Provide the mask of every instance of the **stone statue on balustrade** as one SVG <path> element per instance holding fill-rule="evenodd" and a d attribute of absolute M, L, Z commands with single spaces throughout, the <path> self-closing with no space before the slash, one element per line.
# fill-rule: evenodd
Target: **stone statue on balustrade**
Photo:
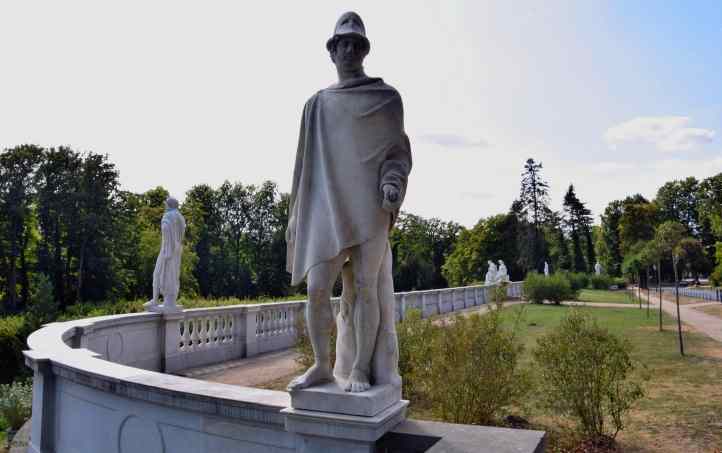
<path fill-rule="evenodd" d="M 496 265 L 493 261 L 489 260 L 488 261 L 488 269 L 485 275 L 485 284 L 488 285 L 493 285 L 496 283 L 497 279 L 497 269 Z"/>
<path fill-rule="evenodd" d="M 509 282 L 510 281 L 506 266 L 505 265 L 503 261 L 504 260 L 499 260 L 499 264 L 497 273 L 496 277 L 497 283 L 505 282 Z"/>
<path fill-rule="evenodd" d="M 179 203 L 175 198 L 169 197 L 166 201 L 166 210 L 161 221 L 161 246 L 153 274 L 153 298 L 143 306 L 149 311 L 170 312 L 180 311 L 182 307 L 176 304 L 180 287 L 180 271 L 186 224 L 184 217 L 179 211 Z M 159 302 L 162 295 L 162 303 Z"/>
<path fill-rule="evenodd" d="M 597 275 L 601 275 L 603 271 L 603 269 L 599 261 L 597 261 L 594 267 L 596 276 Z"/>
<path fill-rule="evenodd" d="M 380 78 L 366 76 L 363 62 L 370 49 L 363 22 L 355 12 L 342 14 L 326 46 L 338 75 L 338 82 L 314 94 L 306 103 L 303 111 L 294 170 L 287 233 L 287 266 L 294 286 L 306 278 L 308 290 L 306 319 L 315 362 L 306 372 L 292 381 L 287 388 L 292 392 L 314 386 L 336 379 L 347 392 L 362 392 L 377 384 L 402 385 L 398 370 L 398 346 L 395 328 L 395 306 L 391 264 L 392 260 L 388 237 L 405 196 L 408 176 L 412 165 L 410 146 L 405 130 L 401 95 Z M 337 319 L 338 335 L 335 369 L 331 371 L 329 346 L 333 315 L 330 299 L 333 286 L 340 272 L 343 276 L 343 296 Z"/>

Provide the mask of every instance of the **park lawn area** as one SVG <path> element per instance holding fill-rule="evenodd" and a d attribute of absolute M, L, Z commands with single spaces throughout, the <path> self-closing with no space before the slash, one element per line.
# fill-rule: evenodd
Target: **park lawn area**
<path fill-rule="evenodd" d="M 570 310 L 575 309 L 589 313 L 611 332 L 628 339 L 634 346 L 633 358 L 644 364 L 637 372 L 639 377 L 647 378 L 645 385 L 647 396 L 632 409 L 626 428 L 617 436 L 622 452 L 690 452 L 715 452 L 714 448 L 722 445 L 722 386 L 718 385 L 722 378 L 722 345 L 699 333 L 685 329 L 683 333 L 687 355 L 680 357 L 673 318 L 663 317 L 664 331 L 658 332 L 658 321 L 653 310 L 647 319 L 646 310 L 627 308 L 576 307 L 528 305 L 506 308 L 505 315 L 511 323 L 520 309 L 525 311 L 520 326 L 520 336 L 527 347 L 525 361 L 527 365 L 533 365 L 530 352 L 539 337 L 553 330 Z M 519 415 L 529 419 L 535 427 L 550 432 L 550 452 L 553 446 L 563 444 L 566 435 L 558 430 L 567 422 L 555 416 L 534 408 L 534 390 L 527 397 L 528 401 L 519 410 Z"/>
<path fill-rule="evenodd" d="M 716 303 L 718 304 L 697 307 L 693 307 L 693 309 L 697 310 L 716 317 L 722 318 L 722 303 Z"/>
<path fill-rule="evenodd" d="M 627 291 L 623 290 L 619 290 L 613 291 L 609 290 L 587 289 L 582 289 L 577 300 L 581 302 L 596 303 L 619 303 L 632 304 L 636 303 Z"/>

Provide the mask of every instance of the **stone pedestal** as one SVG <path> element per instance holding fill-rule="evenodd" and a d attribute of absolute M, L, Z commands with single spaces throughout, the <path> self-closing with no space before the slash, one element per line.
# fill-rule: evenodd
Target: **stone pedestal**
<path fill-rule="evenodd" d="M 291 392 L 291 407 L 281 411 L 285 416 L 285 430 L 297 434 L 297 452 L 351 453 L 373 453 L 378 439 L 405 420 L 408 401 L 401 400 L 401 389 L 390 385 L 374 386 L 366 392 L 350 393 L 343 390 L 344 384 L 341 380 L 310 388 Z"/>

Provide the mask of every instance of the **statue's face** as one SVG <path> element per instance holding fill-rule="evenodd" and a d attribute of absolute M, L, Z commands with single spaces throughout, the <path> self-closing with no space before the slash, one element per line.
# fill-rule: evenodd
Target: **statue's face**
<path fill-rule="evenodd" d="M 362 64 L 365 57 L 365 47 L 364 43 L 361 39 L 351 36 L 343 36 L 336 40 L 335 48 L 332 55 L 332 59 L 338 69 L 347 72 L 355 71 L 362 69 Z"/>

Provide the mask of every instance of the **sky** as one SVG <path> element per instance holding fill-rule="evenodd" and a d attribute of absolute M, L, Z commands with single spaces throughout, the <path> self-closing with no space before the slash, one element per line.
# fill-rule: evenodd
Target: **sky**
<path fill-rule="evenodd" d="M 339 15 L 348 10 L 358 11 L 365 23 L 372 50 L 364 63 L 367 74 L 382 77 L 402 94 L 414 162 L 403 210 L 472 226 L 481 218 L 506 211 L 519 193 L 520 174 L 527 157 L 540 161 L 550 186 L 551 208 L 559 209 L 569 183 L 597 218 L 609 201 L 637 193 L 653 198 L 660 184 L 692 175 L 700 179 L 722 172 L 722 7 L 718 1 L 394 1 L 241 2 L 237 1 L 3 1 L 0 5 L 0 149 L 28 143 L 107 154 L 119 170 L 122 189 L 141 192 L 161 185 L 180 198 L 195 184 L 219 185 L 226 180 L 252 185 L 273 179 L 282 191 L 290 190 L 301 112 L 306 99 L 337 80 L 325 44 Z"/>

